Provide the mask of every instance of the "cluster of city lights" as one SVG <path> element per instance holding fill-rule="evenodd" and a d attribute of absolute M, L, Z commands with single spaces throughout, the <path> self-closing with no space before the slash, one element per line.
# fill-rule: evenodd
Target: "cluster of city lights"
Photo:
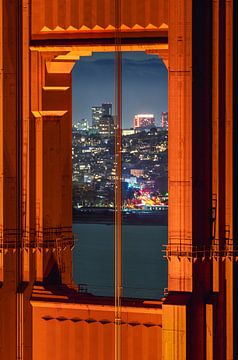
<path fill-rule="evenodd" d="M 129 209 L 140 209 L 146 206 L 154 206 L 165 205 L 166 203 L 158 193 L 152 193 L 152 192 L 145 189 L 134 189 L 133 195 L 133 199 L 126 199 L 124 206 L 125 207 Z"/>

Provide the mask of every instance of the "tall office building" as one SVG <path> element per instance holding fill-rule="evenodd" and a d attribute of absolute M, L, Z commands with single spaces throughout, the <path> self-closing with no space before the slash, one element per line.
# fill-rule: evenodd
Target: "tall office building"
<path fill-rule="evenodd" d="M 87 131 L 89 128 L 89 124 L 87 119 L 83 118 L 84 119 L 79 120 L 74 126 L 75 129 L 83 131 Z"/>
<path fill-rule="evenodd" d="M 102 106 L 94 106 L 91 108 L 92 112 L 92 127 L 98 129 L 100 120 L 103 114 L 104 114 L 104 110 L 103 110 Z"/>
<path fill-rule="evenodd" d="M 150 129 L 150 128 L 155 126 L 155 118 L 153 114 L 136 114 L 134 118 L 134 129 Z"/>
<path fill-rule="evenodd" d="M 103 115 L 110 115 L 111 117 L 112 113 L 112 104 L 108 102 L 109 103 L 103 103 L 102 106 L 103 111 Z"/>
<path fill-rule="evenodd" d="M 95 129 L 99 130 L 99 126 L 101 118 L 105 115 L 110 116 L 112 115 L 112 104 L 110 103 L 104 103 L 100 106 L 94 106 L 90 109 L 92 109 L 92 125 Z"/>
<path fill-rule="evenodd" d="M 161 115 L 161 127 L 165 129 L 168 129 L 168 112 L 162 112 Z"/>
<path fill-rule="evenodd" d="M 113 116 L 109 115 L 103 115 L 100 120 L 99 125 L 99 129 L 98 127 L 99 133 L 100 135 L 105 136 L 110 136 L 114 134 L 114 121 Z"/>

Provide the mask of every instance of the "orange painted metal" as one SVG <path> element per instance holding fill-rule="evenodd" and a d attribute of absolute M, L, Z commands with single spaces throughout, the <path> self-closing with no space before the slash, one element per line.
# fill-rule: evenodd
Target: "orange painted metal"
<path fill-rule="evenodd" d="M 193 246 L 192 237 L 193 226 L 192 221 L 192 192 L 193 188 L 192 175 L 192 1 L 170 1 L 169 12 L 169 85 L 169 106 L 168 110 L 170 118 L 170 123 L 168 132 L 169 144 L 168 167 L 169 171 L 168 175 L 169 197 L 168 234 L 168 243 L 169 249 L 177 255 L 171 257 L 168 263 L 168 291 L 181 291 L 192 292 L 193 288 L 193 266 L 192 261 L 185 256 L 179 257 L 180 252 L 190 252 Z"/>
<path fill-rule="evenodd" d="M 233 1 L 216 0 L 209 9 L 207 3 L 187 0 L 118 0 L 116 8 L 114 2 L 106 0 L 79 1 L 73 0 L 1 1 L 0 44 L 0 230 L 0 358 L 12 360 L 24 360 L 52 358 L 115 359 L 151 360 L 188 358 L 203 359 L 214 356 L 218 359 L 233 359 L 233 262 L 236 255 L 233 248 L 233 157 L 232 130 L 233 126 L 232 93 L 232 31 Z M 140 304 L 132 309 L 121 304 L 121 82 L 120 65 L 121 49 L 131 51 L 136 49 L 161 54 L 169 70 L 169 241 L 167 252 L 169 263 L 169 295 L 160 312 L 151 305 L 146 309 Z M 117 176 L 116 180 L 115 257 L 115 304 L 108 305 L 105 298 L 99 307 L 86 302 L 83 309 L 77 296 L 70 306 L 67 293 L 73 286 L 71 276 L 71 249 L 72 242 L 71 219 L 71 71 L 80 51 L 107 51 L 115 51 L 117 68 L 116 77 L 117 126 L 115 147 Z M 48 290 L 37 297 L 33 283 L 37 280 L 43 283 L 49 281 L 66 285 L 56 299 Z M 216 202 L 216 224 L 211 212 Z M 163 341 L 161 337 L 161 315 L 164 323 Z M 212 48 L 211 80 L 208 71 Z M 213 220 L 214 233 L 208 231 Z M 213 27 L 213 39 L 209 37 Z M 198 8 L 199 14 L 193 13 Z"/>
<path fill-rule="evenodd" d="M 163 32 L 165 27 L 168 26 L 168 1 L 164 0 L 136 0 L 120 0 L 121 23 L 117 24 L 118 9 L 115 5 L 115 1 L 101 0 L 92 0 L 89 2 L 84 1 L 68 0 L 62 1 L 60 6 L 58 1 L 36 0 L 32 0 L 31 35 L 33 39 L 60 39 L 64 38 L 67 39 L 89 37 L 115 37 L 115 32 L 119 25 L 122 32 L 128 35 L 139 33 L 143 30 L 148 33 L 159 32 Z"/>
<path fill-rule="evenodd" d="M 40 360 L 52 356 L 56 359 L 63 359 L 68 358 L 72 360 L 82 357 L 83 359 L 98 360 L 110 360 L 115 359 L 115 309 L 113 303 L 113 299 L 105 299 L 101 303 L 99 299 L 95 304 L 95 299 L 89 297 L 80 302 L 80 295 L 78 295 L 78 302 L 69 302 L 68 296 L 63 292 L 55 294 L 53 289 L 45 289 L 38 287 L 34 287 L 31 302 L 33 314 L 32 320 L 34 329 L 33 336 L 33 359 Z M 141 360 L 150 359 L 155 360 L 162 359 L 161 335 L 162 313 L 161 304 L 147 307 L 140 302 L 134 301 L 133 305 L 123 303 L 121 307 L 121 359 Z"/>
<path fill-rule="evenodd" d="M 226 195 L 225 214 L 225 222 L 227 231 L 226 236 L 226 241 L 229 249 L 233 251 L 234 250 L 233 245 L 234 234 L 233 229 L 233 222 L 234 216 L 233 212 L 234 202 L 233 189 L 235 185 L 233 179 L 233 145 L 234 147 L 233 140 L 233 1 L 226 1 L 226 9 L 225 7 L 226 20 L 225 24 L 226 28 L 226 45 L 225 52 L 226 56 L 225 61 L 226 66 L 225 70 L 226 74 L 225 92 L 226 114 L 225 124 L 226 162 L 226 167 L 225 171 L 226 177 L 225 181 L 226 185 L 225 191 Z M 234 281 L 233 266 L 233 259 L 228 257 L 225 264 L 226 294 L 226 355 L 227 359 L 232 359 L 235 339 L 233 339 L 233 330 L 234 324 L 233 315 L 234 311 L 233 300 L 233 285 Z"/>

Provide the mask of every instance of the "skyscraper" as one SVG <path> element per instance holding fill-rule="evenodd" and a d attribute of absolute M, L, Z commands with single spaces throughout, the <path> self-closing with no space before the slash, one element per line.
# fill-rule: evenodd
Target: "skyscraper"
<path fill-rule="evenodd" d="M 114 120 L 112 116 L 110 115 L 103 115 L 100 120 L 99 125 L 99 129 L 98 127 L 99 133 L 100 135 L 107 136 L 113 135 L 114 131 Z"/>
<path fill-rule="evenodd" d="M 84 118 L 80 120 L 73 126 L 78 130 L 82 130 L 83 131 L 88 130 L 89 127 L 88 120 Z"/>
<path fill-rule="evenodd" d="M 109 103 L 102 103 L 103 115 L 110 115 L 111 117 L 112 113 L 112 104 L 108 102 Z"/>
<path fill-rule="evenodd" d="M 99 122 L 101 118 L 104 113 L 103 107 L 101 106 L 94 106 L 90 109 L 92 109 L 92 127 L 96 128 L 97 130 L 99 126 Z"/>
<path fill-rule="evenodd" d="M 168 112 L 162 112 L 161 115 L 161 127 L 165 129 L 168 129 Z"/>
<path fill-rule="evenodd" d="M 103 115 L 111 116 L 112 114 L 112 104 L 110 103 L 102 103 L 102 105 L 100 106 L 94 106 L 90 109 L 92 109 L 92 125 L 95 129 L 99 130 L 99 127 L 100 121 Z"/>

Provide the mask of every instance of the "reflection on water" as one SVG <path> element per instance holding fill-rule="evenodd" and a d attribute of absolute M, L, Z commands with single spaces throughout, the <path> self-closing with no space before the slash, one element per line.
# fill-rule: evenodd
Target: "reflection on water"
<path fill-rule="evenodd" d="M 122 247 L 123 251 L 123 297 L 131 297 L 157 299 L 163 297 L 163 291 L 167 286 L 167 263 L 162 254 L 162 245 L 167 243 L 167 226 L 148 226 L 125 225 L 123 231 Z M 77 234 L 78 238 L 73 255 L 73 273 L 75 283 L 87 285 L 88 292 L 98 295 L 113 296 L 114 292 L 114 226 L 110 225 L 84 224 L 74 224 L 73 231 Z"/>

